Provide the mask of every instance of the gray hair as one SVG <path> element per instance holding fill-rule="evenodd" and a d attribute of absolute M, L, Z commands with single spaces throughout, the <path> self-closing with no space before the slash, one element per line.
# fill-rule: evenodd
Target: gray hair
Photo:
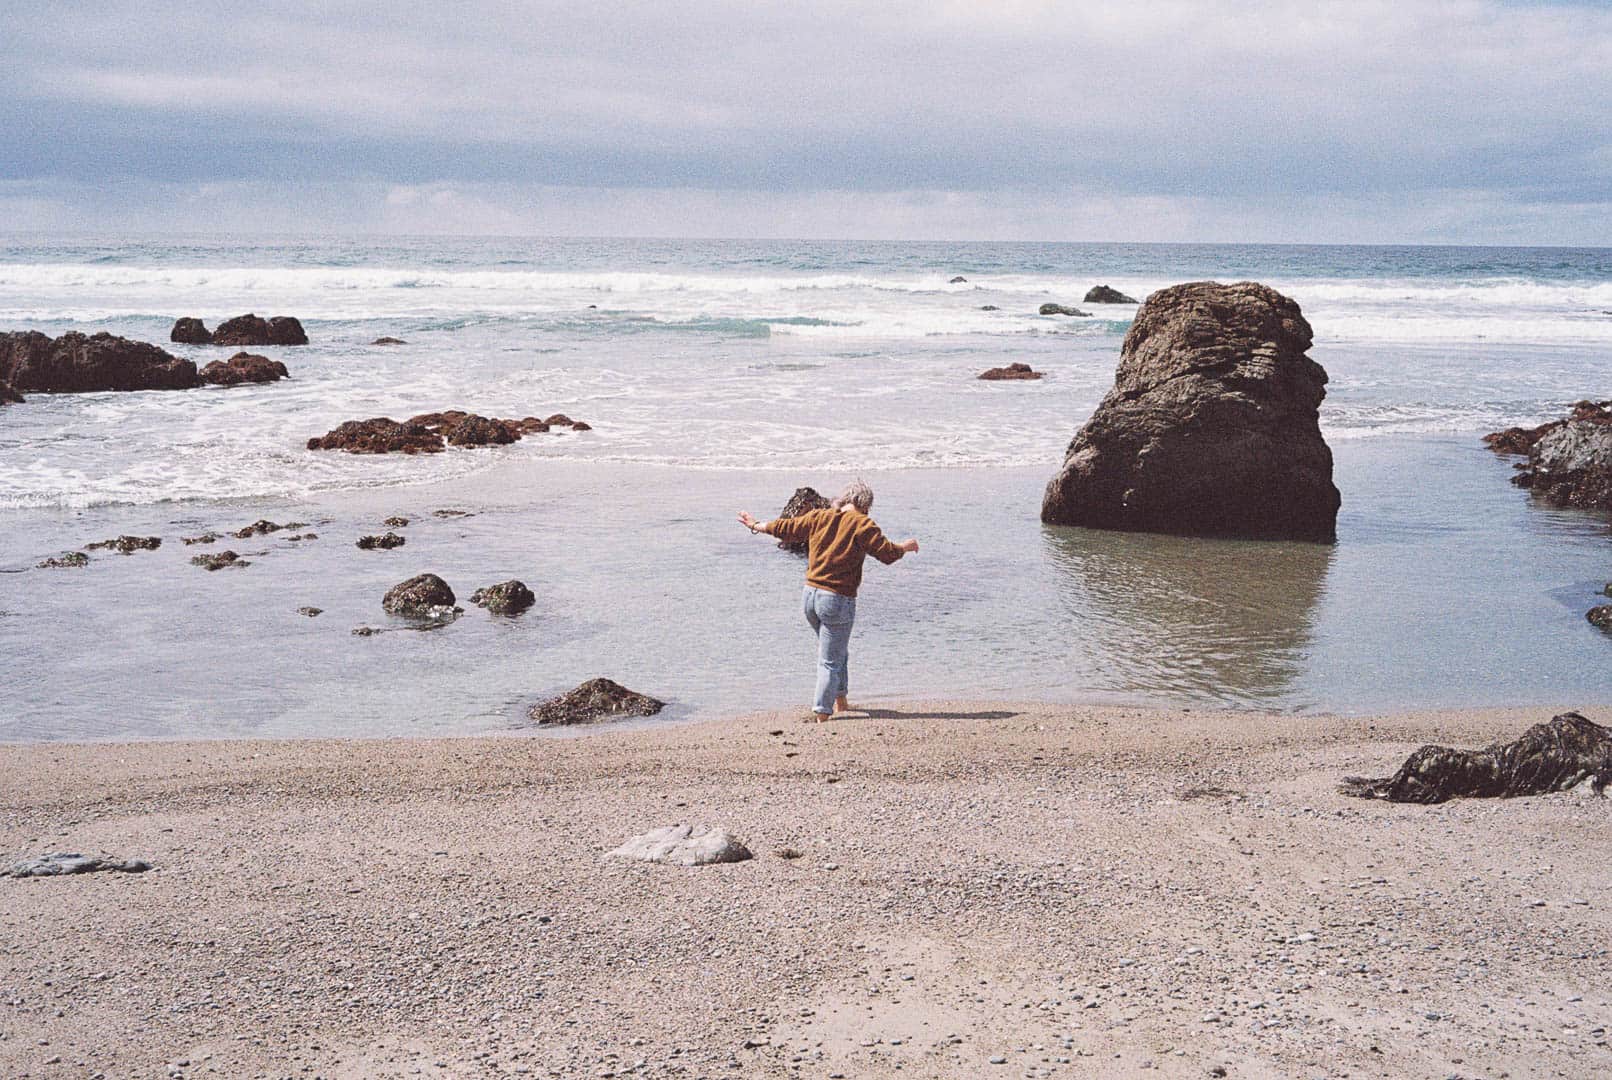
<path fill-rule="evenodd" d="M 870 512 L 873 501 L 873 492 L 870 486 L 859 478 L 847 485 L 839 497 L 832 502 L 832 507 L 837 510 L 847 505 L 852 506 L 860 512 L 866 514 Z"/>

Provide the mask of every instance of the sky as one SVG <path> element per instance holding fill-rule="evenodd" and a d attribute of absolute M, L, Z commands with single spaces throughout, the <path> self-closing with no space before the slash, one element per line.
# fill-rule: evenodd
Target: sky
<path fill-rule="evenodd" d="M 251 4 L 157 0 L 21 0 L 0 7 L 0 231 L 89 232 L 475 234 L 1118 241 L 1612 245 L 1612 3 L 1520 3 L 1474 0 L 979 2 L 772 3 L 257 0 Z"/>

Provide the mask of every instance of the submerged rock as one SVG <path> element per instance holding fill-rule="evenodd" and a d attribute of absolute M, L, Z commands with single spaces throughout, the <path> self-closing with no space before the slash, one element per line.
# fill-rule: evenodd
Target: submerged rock
<path fill-rule="evenodd" d="M 394 346 L 408 344 L 405 340 L 394 337 L 384 336 L 376 339 L 370 343 L 374 346 Z"/>
<path fill-rule="evenodd" d="M 796 517 L 815 510 L 830 508 L 831 502 L 810 486 L 797 488 L 779 513 L 778 519 Z M 777 547 L 796 554 L 805 554 L 808 549 L 807 543 L 787 543 L 779 540 Z"/>
<path fill-rule="evenodd" d="M 53 339 L 39 332 L 0 333 L 0 382 L 9 383 L 15 393 L 32 392 L 57 393 L 189 389 L 199 385 L 195 363 L 171 355 L 156 345 L 134 341 L 103 332 L 88 336 L 74 331 Z"/>
<path fill-rule="evenodd" d="M 992 381 L 1027 380 L 1037 380 L 1043 378 L 1042 374 L 1033 370 L 1028 364 L 1016 362 L 1004 367 L 990 368 L 976 377 L 981 380 Z"/>
<path fill-rule="evenodd" d="M 568 693 L 534 706 L 529 710 L 528 717 L 541 725 L 566 725 L 588 723 L 624 717 L 645 717 L 657 714 L 665 707 L 663 702 L 629 690 L 607 678 L 595 678 L 584 683 Z"/>
<path fill-rule="evenodd" d="M 1599 605 L 1589 610 L 1586 614 L 1587 621 L 1601 630 L 1612 631 L 1612 605 Z"/>
<path fill-rule="evenodd" d="M 406 538 L 392 532 L 388 532 L 382 535 L 367 535 L 360 538 L 356 541 L 356 547 L 362 550 L 390 550 L 402 546 L 406 543 Z"/>
<path fill-rule="evenodd" d="M 701 826 L 673 825 L 635 836 L 619 847 L 609 852 L 608 857 L 631 859 L 671 865 L 694 866 L 741 862 L 753 858 L 752 854 L 744 844 L 726 830 Z"/>
<path fill-rule="evenodd" d="M 1595 724 L 1577 712 L 1567 712 L 1528 729 L 1518 740 L 1480 750 L 1462 750 L 1427 744 L 1413 753 L 1394 776 L 1377 779 L 1347 777 L 1339 789 L 1345 794 L 1400 802 L 1437 803 L 1460 797 L 1510 797 L 1563 791 L 1589 779 L 1598 795 L 1612 780 L 1612 730 Z"/>
<path fill-rule="evenodd" d="M 194 565 L 200 566 L 209 571 L 216 571 L 228 566 L 243 567 L 251 565 L 249 561 L 241 558 L 233 549 L 219 552 L 204 554 L 193 557 L 190 561 Z"/>
<path fill-rule="evenodd" d="M 1001 309 L 996 305 L 987 304 L 979 307 L 978 310 L 985 311 L 997 311 Z"/>
<path fill-rule="evenodd" d="M 1083 302 L 1090 303 L 1117 304 L 1136 304 L 1138 301 L 1106 285 L 1098 285 L 1089 290 L 1083 298 Z"/>
<path fill-rule="evenodd" d="M 170 332 L 170 342 L 186 344 L 210 344 L 214 337 L 200 318 L 182 317 L 176 321 Z"/>
<path fill-rule="evenodd" d="M 1038 310 L 1039 314 L 1044 316 L 1057 315 L 1075 317 L 1090 317 L 1088 313 L 1075 308 L 1049 302 L 1042 304 Z"/>
<path fill-rule="evenodd" d="M 292 522 L 281 525 L 266 519 L 261 519 L 232 533 L 234 537 L 244 539 L 262 535 L 266 535 L 286 529 L 296 529 L 304 527 L 306 523 Z"/>
<path fill-rule="evenodd" d="M 312 606 L 305 606 L 297 609 L 295 613 L 311 618 L 316 617 L 322 613 L 323 609 Z"/>
<path fill-rule="evenodd" d="M 952 277 L 947 284 L 953 284 L 966 283 L 968 279 L 960 275 Z"/>
<path fill-rule="evenodd" d="M 1180 534 L 1322 541 L 1334 541 L 1340 496 L 1332 481 L 1332 455 L 1319 430 L 1319 406 L 1325 395 L 1326 372 L 1305 354 L 1313 335 L 1296 302 L 1259 283 L 1194 282 L 1154 292 L 1142 306 L 1123 344 L 1114 386 L 1072 442 L 1063 465 L 1046 489 L 1041 516 L 1045 523 Z"/>
<path fill-rule="evenodd" d="M 198 545 L 205 545 L 217 542 L 220 538 L 219 534 L 211 532 L 207 532 L 194 537 L 182 537 L 182 543 L 187 546 Z"/>
<path fill-rule="evenodd" d="M 474 516 L 474 513 L 456 509 L 439 509 L 432 512 L 433 516 L 442 519 L 454 519 L 463 518 Z"/>
<path fill-rule="evenodd" d="M 141 537 L 129 535 L 122 535 L 116 538 L 86 545 L 87 550 L 106 549 L 112 549 L 126 555 L 138 550 L 156 550 L 162 545 L 161 537 Z"/>
<path fill-rule="evenodd" d="M 1513 479 L 1514 484 L 1528 489 L 1544 501 L 1557 506 L 1582 509 L 1612 510 L 1612 401 L 1576 403 L 1569 417 L 1530 429 L 1515 427 L 1485 436 L 1485 442 L 1498 453 L 1529 455 L 1527 462 Z"/>
<path fill-rule="evenodd" d="M 287 346 L 299 346 L 308 344 L 308 339 L 300 321 L 293 317 L 276 316 L 266 320 L 251 313 L 224 321 L 213 333 L 211 341 L 213 345 L 243 347 L 276 345 Z"/>
<path fill-rule="evenodd" d="M 384 610 L 391 614 L 402 617 L 435 619 L 460 610 L 455 607 L 456 596 L 446 582 L 435 574 L 425 573 L 401 582 L 386 593 L 382 605 Z"/>
<path fill-rule="evenodd" d="M 408 526 L 410 522 L 409 518 L 402 516 L 393 516 L 385 519 L 382 524 L 389 528 L 403 528 Z"/>
<path fill-rule="evenodd" d="M 242 351 L 225 361 L 213 361 L 204 366 L 199 373 L 201 383 L 222 386 L 233 386 L 245 383 L 264 383 L 290 377 L 284 364 L 259 355 Z"/>
<path fill-rule="evenodd" d="M 535 597 L 531 590 L 521 581 L 512 579 L 507 581 L 480 589 L 472 594 L 471 602 L 496 614 L 515 615 L 524 611 L 535 603 Z"/>
<path fill-rule="evenodd" d="M 0 405 L 17 404 L 25 403 L 24 397 L 8 382 L 0 381 Z"/>
<path fill-rule="evenodd" d="M 83 552 L 73 551 L 64 553 L 58 557 L 49 558 L 36 564 L 36 568 L 81 568 L 88 565 L 90 561 L 89 556 Z"/>
<path fill-rule="evenodd" d="M 23 858 L 13 862 L 4 870 L 4 876 L 15 878 L 70 875 L 106 871 L 130 873 L 140 873 L 151 869 L 150 863 L 142 860 L 125 860 L 106 855 L 88 856 L 78 853 L 52 852 L 37 856 Z"/>

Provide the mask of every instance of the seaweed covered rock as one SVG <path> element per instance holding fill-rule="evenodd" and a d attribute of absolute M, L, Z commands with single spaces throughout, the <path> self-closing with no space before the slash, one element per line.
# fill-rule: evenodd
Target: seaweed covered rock
<path fill-rule="evenodd" d="M 308 344 L 308 339 L 299 319 L 287 316 L 277 316 L 267 319 L 249 313 L 224 321 L 212 334 L 211 343 L 215 345 L 241 347 L 278 345 L 285 346 L 299 346 Z"/>
<path fill-rule="evenodd" d="M 1598 794 L 1612 781 L 1612 730 L 1596 724 L 1576 712 L 1568 712 L 1528 729 L 1518 740 L 1478 750 L 1463 750 L 1435 745 L 1423 746 L 1412 754 L 1394 776 L 1376 779 L 1347 777 L 1340 788 L 1343 793 L 1359 797 L 1428 804 L 1464 797 L 1510 797 L 1566 790 L 1588 779 Z"/>
<path fill-rule="evenodd" d="M 272 360 L 267 357 L 242 351 L 224 361 L 213 361 L 205 365 L 199 373 L 199 379 L 204 384 L 224 386 L 233 386 L 245 383 L 266 383 L 289 377 L 287 369 L 283 363 Z"/>
<path fill-rule="evenodd" d="M 445 447 L 440 435 L 419 424 L 398 422 L 386 417 L 347 421 L 320 437 L 309 438 L 306 445 L 309 450 L 338 450 L 355 454 L 382 454 L 396 452 L 408 454 L 441 452 Z"/>
<path fill-rule="evenodd" d="M 361 550 L 390 550 L 403 546 L 406 542 L 406 538 L 394 532 L 389 531 L 384 534 L 378 535 L 366 535 L 359 538 L 354 545 Z"/>
<path fill-rule="evenodd" d="M 204 554 L 193 557 L 190 561 L 194 565 L 200 566 L 209 571 L 215 571 L 228 567 L 245 567 L 250 565 L 249 561 L 241 558 L 233 549 L 219 552 Z"/>
<path fill-rule="evenodd" d="M 778 518 L 788 518 L 800 516 L 811 511 L 830 508 L 831 502 L 810 486 L 797 488 L 779 513 Z M 809 545 L 803 543 L 788 543 L 779 541 L 778 548 L 798 554 L 806 554 Z"/>
<path fill-rule="evenodd" d="M 1038 314 L 1045 316 L 1055 315 L 1073 317 L 1090 317 L 1088 313 L 1069 306 L 1049 302 L 1041 304 L 1038 310 Z"/>
<path fill-rule="evenodd" d="M 1154 292 L 1142 306 L 1123 343 L 1114 386 L 1071 443 L 1063 466 L 1046 488 L 1041 515 L 1045 523 L 1191 535 L 1333 541 L 1340 496 L 1332 481 L 1332 455 L 1319 430 L 1319 406 L 1325 395 L 1326 372 L 1306 355 L 1313 333 L 1294 301 L 1259 283 L 1194 282 Z"/>
<path fill-rule="evenodd" d="M 1612 510 L 1612 401 L 1579 401 L 1567 418 L 1529 429 L 1514 427 L 1485 436 L 1485 442 L 1498 453 L 1527 454 L 1527 462 L 1512 482 L 1533 492 L 1536 496 L 1553 505 L 1570 508 Z"/>
<path fill-rule="evenodd" d="M 450 445 L 465 448 L 508 445 L 528 434 L 548 432 L 555 420 L 527 417 L 519 420 L 490 418 L 460 410 L 448 410 L 416 415 L 401 423 L 386 417 L 346 422 L 321 437 L 310 438 L 307 443 L 308 449 L 337 449 L 352 453 L 437 452 Z M 587 424 L 561 417 L 565 426 L 575 431 L 591 430 Z"/>
<path fill-rule="evenodd" d="M 512 579 L 501 583 L 476 590 L 471 597 L 471 602 L 496 614 L 507 615 L 517 615 L 535 604 L 535 595 L 522 581 Z"/>
<path fill-rule="evenodd" d="M 1136 304 L 1138 301 L 1116 290 L 1105 284 L 1096 286 L 1089 290 L 1083 298 L 1083 302 L 1090 303 L 1115 304 Z"/>
<path fill-rule="evenodd" d="M 645 717 L 657 714 L 664 708 L 664 703 L 648 696 L 631 691 L 607 678 L 595 678 L 584 683 L 568 693 L 534 706 L 529 711 L 529 718 L 541 725 L 564 725 L 590 723 L 624 717 Z"/>
<path fill-rule="evenodd" d="M 455 610 L 456 597 L 452 590 L 443 579 L 433 573 L 425 573 L 401 582 L 386 593 L 382 605 L 384 610 L 393 615 L 408 618 L 438 618 Z"/>
<path fill-rule="evenodd" d="M 1006 366 L 988 369 L 976 378 L 987 381 L 1038 380 L 1042 378 L 1042 374 L 1033 370 L 1030 365 L 1020 362 L 1014 362 Z"/>
<path fill-rule="evenodd" d="M 9 383 L 14 392 L 70 393 L 81 392 L 191 389 L 199 384 L 195 363 L 172 355 L 155 345 L 131 340 L 103 332 L 92 335 L 70 332 L 53 339 L 36 331 L 0 334 L 0 382 Z"/>
<path fill-rule="evenodd" d="M 119 537 L 86 545 L 86 549 L 90 550 L 103 549 L 110 549 L 126 555 L 138 550 L 155 550 L 160 548 L 162 542 L 160 537 L 142 537 L 130 535 L 121 535 Z"/>
<path fill-rule="evenodd" d="M 470 415 L 460 420 L 447 429 L 445 439 L 449 445 L 464 447 L 496 445 L 507 445 L 516 441 L 521 436 L 517 431 L 513 433 L 505 423 L 477 415 Z"/>
<path fill-rule="evenodd" d="M 88 565 L 90 560 L 87 554 L 77 551 L 65 552 L 58 557 L 51 557 L 36 564 L 36 568 L 81 568 Z"/>
<path fill-rule="evenodd" d="M 185 344 L 212 344 L 213 336 L 201 319 L 190 317 L 182 317 L 176 321 L 170 332 L 170 342 Z"/>

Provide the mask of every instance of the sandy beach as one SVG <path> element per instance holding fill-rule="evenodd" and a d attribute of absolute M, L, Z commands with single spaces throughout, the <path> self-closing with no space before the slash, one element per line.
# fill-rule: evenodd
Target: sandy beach
<path fill-rule="evenodd" d="M 1347 718 L 932 701 L 811 727 L 783 714 L 557 738 L 19 745 L 0 747 L 0 852 L 78 851 L 149 860 L 151 872 L 0 881 L 0 1072 L 7 1076 L 532 1076 L 1589 1077 L 1610 1069 L 1605 846 L 1609 804 L 1585 792 L 1426 807 L 1348 800 L 1334 789 L 1344 774 L 1388 774 L 1422 741 L 1476 744 L 1514 736 L 1549 710 Z M 720 824 L 745 840 L 754 860 L 688 869 L 603 858 L 630 835 L 677 822 Z"/>

